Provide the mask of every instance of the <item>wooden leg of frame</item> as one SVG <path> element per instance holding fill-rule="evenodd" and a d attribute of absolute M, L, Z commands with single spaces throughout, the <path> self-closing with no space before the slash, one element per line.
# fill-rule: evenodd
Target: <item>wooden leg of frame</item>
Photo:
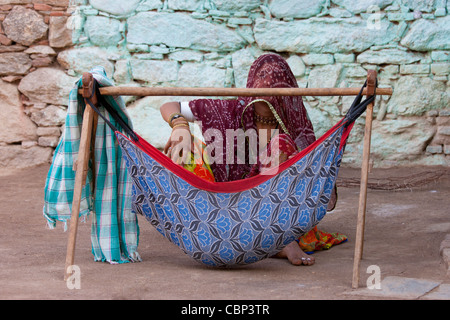
<path fill-rule="evenodd" d="M 357 222 L 357 226 L 355 244 L 354 260 L 352 284 L 352 288 L 356 289 L 359 285 L 360 275 L 360 262 L 362 258 L 364 241 L 365 217 L 367 193 L 367 188 L 369 168 L 371 135 L 372 128 L 373 110 L 374 102 L 368 105 L 366 112 L 365 133 L 364 137 L 363 154 L 361 173 L 360 193 L 359 202 Z M 374 70 L 369 70 L 367 78 L 367 95 L 369 96 L 375 94 L 377 72 Z"/>
<path fill-rule="evenodd" d="M 69 231 L 65 267 L 65 275 L 64 279 L 67 280 L 72 273 L 69 269 L 74 265 L 74 257 L 79 216 L 82 190 L 86 180 L 90 155 L 90 149 L 93 129 L 94 117 L 95 111 L 87 104 L 84 112 L 83 119 L 78 156 L 76 166 L 75 184 L 72 205 L 72 210 Z M 92 80 L 92 74 L 87 74 L 83 76 L 83 86 L 88 86 Z"/>

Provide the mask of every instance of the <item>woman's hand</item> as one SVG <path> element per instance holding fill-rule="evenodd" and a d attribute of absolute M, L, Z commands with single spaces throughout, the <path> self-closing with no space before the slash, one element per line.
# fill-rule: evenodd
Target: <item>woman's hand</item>
<path fill-rule="evenodd" d="M 170 137 L 164 149 L 165 154 L 172 159 L 172 161 L 178 164 L 183 165 L 189 161 L 190 159 L 192 147 L 192 139 L 188 121 L 181 114 L 180 103 L 176 102 L 169 102 L 161 105 L 160 111 L 163 118 L 173 129 Z"/>
<path fill-rule="evenodd" d="M 164 149 L 165 154 L 172 159 L 172 161 L 180 165 L 186 164 L 190 159 L 192 148 L 192 138 L 188 123 L 185 125 L 174 125 L 171 136 L 168 141 Z"/>

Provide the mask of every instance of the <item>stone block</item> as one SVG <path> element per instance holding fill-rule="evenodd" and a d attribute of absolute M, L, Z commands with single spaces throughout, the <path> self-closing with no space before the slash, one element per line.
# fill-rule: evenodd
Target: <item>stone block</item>
<path fill-rule="evenodd" d="M 50 66 L 53 62 L 53 58 L 46 56 L 42 57 L 39 57 L 33 58 L 32 63 L 32 67 L 38 68 L 41 67 L 46 67 Z"/>
<path fill-rule="evenodd" d="M 410 52 L 398 49 L 390 48 L 385 49 L 377 50 L 368 50 L 362 53 L 357 56 L 357 62 L 361 63 L 378 64 L 376 65 L 385 64 L 409 64 L 420 61 L 423 57 L 423 55 L 419 53 Z"/>
<path fill-rule="evenodd" d="M 185 61 L 201 62 L 203 58 L 203 54 L 197 51 L 187 50 L 179 50 L 181 51 L 176 51 L 170 54 L 169 55 L 169 59 L 182 62 Z"/>
<path fill-rule="evenodd" d="M 188 101 L 189 97 L 154 97 L 150 96 L 138 100 L 134 102 L 127 107 L 130 117 L 133 123 L 134 130 L 147 141 L 157 148 L 163 149 L 170 136 L 172 131 L 169 125 L 163 120 L 159 111 L 159 108 L 163 103 L 171 101 Z"/>
<path fill-rule="evenodd" d="M 449 117 L 450 115 L 450 109 L 441 109 L 443 110 L 439 110 L 439 116 L 444 117 Z"/>
<path fill-rule="evenodd" d="M 25 114 L 23 110 L 16 85 L 4 82 L 0 80 L 0 117 L 2 120 L 2 128 L 0 131 L 0 142 L 9 143 L 14 143 L 26 140 L 33 140 L 37 138 L 36 133 L 36 126 Z"/>
<path fill-rule="evenodd" d="M 152 83 L 162 83 L 167 82 L 176 81 L 178 76 L 178 63 L 174 61 L 158 61 L 148 60 L 130 59 L 131 72 L 133 79 L 138 80 L 144 81 Z"/>
<path fill-rule="evenodd" d="M 428 74 L 430 71 L 430 65 L 426 64 L 412 64 L 410 65 L 401 65 L 400 68 L 400 73 L 403 74 Z"/>
<path fill-rule="evenodd" d="M 444 154 L 449 155 L 450 155 L 450 144 L 446 145 L 444 145 Z"/>
<path fill-rule="evenodd" d="M 426 152 L 428 153 L 435 154 L 439 154 L 443 152 L 443 146 L 441 145 L 430 145 L 426 147 Z"/>
<path fill-rule="evenodd" d="M 163 4 L 162 0 L 143 0 L 145 1 L 141 1 L 141 2 L 136 9 L 137 12 L 148 11 L 162 8 Z"/>
<path fill-rule="evenodd" d="M 388 17 L 387 15 L 389 21 L 411 21 L 415 20 L 414 13 L 410 12 L 391 12 L 393 13 L 388 13 Z"/>
<path fill-rule="evenodd" d="M 374 121 L 373 126 L 371 149 L 372 154 L 376 159 L 385 160 L 393 160 L 400 161 L 417 157 L 422 154 L 427 144 L 435 133 L 435 129 L 433 125 L 428 122 L 424 119 L 417 117 L 409 117 L 405 118 L 399 118 L 394 120 L 386 119 L 382 121 Z"/>
<path fill-rule="evenodd" d="M 338 63 L 353 63 L 355 60 L 355 56 L 353 53 L 345 54 L 336 53 L 334 54 L 334 58 L 337 64 Z"/>
<path fill-rule="evenodd" d="M 232 54 L 232 63 L 234 70 L 234 82 L 237 88 L 242 88 L 246 87 L 248 74 L 250 68 L 256 57 L 253 52 L 249 49 L 242 49 L 237 51 Z"/>
<path fill-rule="evenodd" d="M 137 59 L 144 60 L 162 60 L 164 59 L 164 55 L 160 53 L 155 53 L 151 52 L 149 53 L 142 53 L 134 54 L 133 57 Z"/>
<path fill-rule="evenodd" d="M 386 65 L 388 66 L 384 66 L 380 71 L 380 75 L 379 75 L 381 78 L 386 77 L 390 78 L 397 77 L 399 74 L 399 66 L 397 65 Z"/>
<path fill-rule="evenodd" d="M 7 37 L 3 34 L 0 34 L 0 43 L 1 45 L 8 46 L 12 44 L 13 42 L 12 40 Z"/>
<path fill-rule="evenodd" d="M 388 112 L 389 112 L 399 115 L 422 115 L 428 111 L 434 109 L 442 109 L 448 106 L 450 102 L 450 98 L 446 92 L 446 84 L 440 81 L 434 81 L 427 77 L 419 77 L 406 75 L 400 78 L 394 87 L 393 94 L 388 104 Z"/>
<path fill-rule="evenodd" d="M 98 10 L 106 12 L 114 15 L 121 16 L 125 16 L 130 14 L 134 12 L 134 11 L 138 6 L 141 0 L 129 0 L 125 1 L 107 0 L 90 0 L 89 2 L 92 7 Z"/>
<path fill-rule="evenodd" d="M 253 22 L 253 20 L 249 18 L 238 17 L 234 18 L 235 17 L 228 19 L 228 24 L 235 25 L 251 25 Z"/>
<path fill-rule="evenodd" d="M 41 127 L 51 127 L 60 126 L 64 124 L 66 115 L 66 110 L 54 105 L 50 105 L 42 109 L 34 110 L 31 114 L 31 120 Z"/>
<path fill-rule="evenodd" d="M 412 50 L 419 51 L 444 50 L 450 50 L 450 43 L 448 40 L 448 34 L 450 34 L 450 15 L 432 20 L 420 19 L 412 23 L 407 33 L 401 41 L 401 45 L 402 45 Z"/>
<path fill-rule="evenodd" d="M 450 251 L 445 252 L 444 251 L 445 249 L 449 249 L 450 250 L 450 234 L 447 234 L 444 239 L 441 243 L 440 246 L 439 251 L 442 257 L 450 263 Z"/>
<path fill-rule="evenodd" d="M 427 116 L 430 117 L 438 117 L 439 113 L 438 110 L 431 110 L 427 112 Z"/>
<path fill-rule="evenodd" d="M 9 76 L 3 77 L 1 79 L 6 82 L 12 83 L 17 81 L 23 78 L 21 77 L 23 76 L 18 76 L 13 75 Z"/>
<path fill-rule="evenodd" d="M 28 54 L 21 52 L 8 52 L 4 53 L 0 53 L 0 76 L 15 75 L 23 75 L 27 73 L 32 66 L 32 62 Z"/>
<path fill-rule="evenodd" d="M 243 26 L 238 26 L 240 27 L 236 29 L 237 34 L 243 38 L 244 40 L 250 44 L 256 43 L 255 42 L 255 41 L 253 33 L 252 26 L 248 26 L 242 25 Z"/>
<path fill-rule="evenodd" d="M 344 9 L 336 8 L 329 8 L 328 13 L 331 16 L 337 18 L 347 18 L 352 17 L 353 14 L 349 11 Z"/>
<path fill-rule="evenodd" d="M 362 67 L 356 64 L 357 65 L 354 65 L 346 66 L 345 71 L 346 69 L 346 77 L 353 78 L 362 78 L 367 77 L 367 70 Z"/>
<path fill-rule="evenodd" d="M 62 51 L 58 54 L 57 59 L 60 65 L 67 69 L 73 70 L 80 75 L 84 72 L 90 71 L 93 67 L 97 66 L 101 66 L 105 68 L 108 77 L 112 77 L 114 70 L 114 64 L 109 60 L 110 54 L 107 50 L 101 48 L 95 47 L 82 47 L 78 48 L 74 48 Z"/>
<path fill-rule="evenodd" d="M 340 76 L 342 69 L 342 64 L 336 64 L 334 65 L 329 65 L 316 67 L 310 71 L 308 82 L 308 87 L 315 88 L 332 88 L 337 86 L 337 82 Z"/>
<path fill-rule="evenodd" d="M 438 129 L 438 133 L 442 135 L 450 136 L 450 126 L 440 126 Z"/>
<path fill-rule="evenodd" d="M 333 3 L 350 11 L 356 14 L 367 12 L 368 10 L 371 6 L 375 6 L 380 9 L 382 9 L 390 5 L 395 1 L 391 0 L 364 0 L 360 1 L 344 0 L 332 0 Z"/>
<path fill-rule="evenodd" d="M 239 12 L 244 11 L 249 12 L 257 8 L 261 5 L 261 1 L 259 0 L 214 0 L 214 4 L 217 9 L 219 10 L 231 12 Z"/>
<path fill-rule="evenodd" d="M 38 145 L 37 141 L 22 141 L 21 144 L 22 148 L 26 148 L 25 149 L 33 147 Z"/>
<path fill-rule="evenodd" d="M 42 39 L 47 33 L 48 27 L 42 16 L 33 10 L 20 6 L 14 6 L 2 23 L 5 34 L 9 37 L 8 38 L 20 44 L 28 46 L 38 40 Z"/>
<path fill-rule="evenodd" d="M 114 77 L 113 75 L 114 80 L 118 83 L 127 83 L 132 81 L 132 76 L 130 67 L 129 62 L 128 60 L 118 60 L 120 61 L 116 61 L 115 68 Z"/>
<path fill-rule="evenodd" d="M 76 79 L 67 75 L 66 73 L 58 69 L 44 67 L 46 68 L 39 68 L 25 76 L 21 81 L 18 87 L 19 91 L 29 98 L 31 101 L 47 103 L 57 105 L 68 105 L 68 98 L 70 90 L 72 89 L 75 83 Z"/>
<path fill-rule="evenodd" d="M 226 70 L 218 68 L 204 64 L 187 62 L 182 65 L 179 70 L 178 75 L 177 86 L 181 86 L 204 87 L 224 87 L 224 84 L 226 76 Z"/>
<path fill-rule="evenodd" d="M 334 58 L 332 54 L 317 54 L 313 53 L 311 54 L 307 54 L 302 57 L 302 59 L 306 65 L 322 65 L 333 64 L 334 62 Z"/>
<path fill-rule="evenodd" d="M 231 13 L 226 11 L 218 10 L 209 10 L 208 12 L 210 16 L 217 17 L 230 17 L 231 15 Z M 170 6 L 170 0 L 169 2 L 169 8 Z"/>
<path fill-rule="evenodd" d="M 448 80 L 448 76 L 444 75 L 434 75 L 433 78 L 433 80 L 438 81 L 447 82 Z"/>
<path fill-rule="evenodd" d="M 292 71 L 295 77 L 302 77 L 305 73 L 306 67 L 301 57 L 300 57 L 296 55 L 292 55 L 286 60 Z"/>
<path fill-rule="evenodd" d="M 440 116 L 440 117 L 436 117 L 436 122 L 437 125 L 440 126 L 450 126 L 450 117 L 446 116 Z M 436 112 L 436 116 L 437 116 L 438 112 L 439 111 L 435 110 Z"/>
<path fill-rule="evenodd" d="M 148 45 L 140 44 L 127 44 L 127 50 L 130 52 L 149 52 L 149 47 Z"/>
<path fill-rule="evenodd" d="M 402 0 L 402 5 L 412 11 L 431 12 L 434 10 L 436 1 L 432 0 Z"/>
<path fill-rule="evenodd" d="M 38 145 L 42 147 L 50 147 L 55 148 L 58 144 L 59 140 L 59 136 L 42 136 L 38 138 Z"/>
<path fill-rule="evenodd" d="M 51 159 L 54 149 L 49 147 L 31 146 L 28 148 L 24 148 L 20 145 L 8 145 L 4 146 L 0 146 L 0 168 L 23 168 L 35 166 L 40 164 L 49 163 Z"/>
<path fill-rule="evenodd" d="M 61 7 L 65 7 L 69 6 L 69 2 L 71 2 L 71 0 L 36 0 L 38 1 L 31 0 L 26 1 L 29 3 L 40 2 L 38 3 L 43 3 L 48 5 Z M 16 3 L 19 1 L 26 2 L 23 0 L 14 0 L 15 4 Z M 77 1 L 81 2 L 85 0 L 75 0 L 73 1 Z M 9 2 L 11 2 L 10 0 Z"/>
<path fill-rule="evenodd" d="M 286 51 L 300 53 L 342 53 L 361 52 L 375 45 L 384 45 L 394 40 L 398 31 L 398 27 L 386 20 L 381 20 L 380 25 L 380 29 L 371 29 L 367 28 L 367 21 L 357 17 L 346 19 L 323 17 L 304 20 L 297 20 L 286 22 L 262 19 L 256 19 L 254 30 L 255 39 L 260 48 L 264 50 L 272 50 L 280 52 Z"/>
<path fill-rule="evenodd" d="M 128 30 L 127 41 L 131 44 L 139 44 L 156 45 L 163 44 L 169 47 L 182 48 L 188 48 L 197 50 L 216 51 L 234 51 L 244 46 L 245 42 L 238 34 L 222 25 L 213 24 L 203 20 L 198 20 L 193 18 L 188 15 L 180 13 L 150 12 L 142 12 L 133 16 L 128 19 Z"/>
<path fill-rule="evenodd" d="M 46 45 L 38 45 L 29 48 L 24 51 L 25 53 L 30 54 L 37 54 L 44 55 L 55 56 L 56 54 L 55 50 L 51 47 Z"/>
<path fill-rule="evenodd" d="M 437 8 L 434 14 L 435 14 L 436 17 L 442 17 L 446 16 L 446 12 L 447 13 L 445 8 L 441 7 L 439 8 Z"/>
<path fill-rule="evenodd" d="M 272 0 L 269 6 L 270 11 L 273 16 L 280 19 L 285 18 L 308 18 L 319 14 L 322 10 L 326 2 L 325 0 L 312 0 L 308 1 L 300 0 Z"/>
<path fill-rule="evenodd" d="M 90 16 L 86 18 L 86 22 L 84 26 L 86 34 L 89 38 L 90 42 L 94 45 L 102 47 L 116 47 L 118 43 L 122 38 L 122 35 L 120 31 L 120 23 L 118 20 L 100 16 Z"/>
<path fill-rule="evenodd" d="M 309 116 L 313 125 L 314 131 L 317 137 L 320 137 L 325 133 L 334 125 L 333 120 L 327 113 L 320 109 L 316 107 L 312 107 L 310 103 L 304 99 L 303 102 Z"/>
<path fill-rule="evenodd" d="M 34 9 L 37 11 L 50 11 L 52 10 L 52 6 L 42 3 L 34 3 Z"/>
<path fill-rule="evenodd" d="M 439 126 L 437 132 L 434 136 L 430 143 L 430 145 L 434 146 L 437 145 L 445 145 L 450 144 L 450 136 L 442 134 L 439 131 Z"/>
<path fill-rule="evenodd" d="M 199 0 L 167 0 L 167 5 L 168 9 L 172 10 L 187 11 L 195 11 L 201 9 L 202 9 L 203 3 L 205 1 Z"/>
<path fill-rule="evenodd" d="M 431 66 L 431 73 L 435 74 L 433 75 L 442 76 L 449 75 L 450 73 L 450 63 L 432 63 Z"/>
<path fill-rule="evenodd" d="M 168 54 L 170 51 L 170 49 L 164 46 L 159 46 L 151 45 L 153 46 L 149 46 L 149 50 L 151 53 L 164 54 Z"/>
<path fill-rule="evenodd" d="M 58 16 L 51 16 L 49 22 L 49 31 L 48 38 L 50 46 L 56 48 L 62 48 L 70 46 L 73 44 L 72 39 L 72 29 L 68 28 L 67 23 L 68 18 L 64 16 L 56 17 Z"/>
<path fill-rule="evenodd" d="M 449 57 L 450 53 L 447 51 L 432 51 L 431 54 L 431 58 L 433 61 L 434 62 L 445 62 L 449 61 Z"/>
<path fill-rule="evenodd" d="M 38 127 L 36 132 L 38 136 L 57 136 L 59 137 L 61 133 L 60 127 Z"/>

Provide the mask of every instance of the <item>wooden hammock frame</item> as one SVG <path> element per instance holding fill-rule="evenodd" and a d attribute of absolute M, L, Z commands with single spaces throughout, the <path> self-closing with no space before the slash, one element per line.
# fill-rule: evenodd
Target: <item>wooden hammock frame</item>
<path fill-rule="evenodd" d="M 121 95 L 136 96 L 352 96 L 359 94 L 360 88 L 191 88 L 161 87 L 157 88 L 149 87 L 104 87 L 99 89 L 102 95 L 112 95 L 117 96 Z M 65 280 L 72 274 L 71 270 L 74 263 L 74 256 L 82 189 L 85 183 L 88 170 L 88 165 L 90 154 L 90 147 L 95 134 L 97 115 L 86 102 L 86 108 L 84 112 L 79 152 L 77 163 L 72 210 L 68 239 L 65 270 Z M 363 252 L 365 221 L 371 138 L 374 100 L 366 109 L 366 116 L 360 189 L 354 257 L 352 284 L 352 288 L 358 288 L 360 277 L 360 263 Z M 375 70 L 368 70 L 367 77 L 367 85 L 362 94 L 369 96 L 374 95 L 392 95 L 392 88 L 376 88 L 377 74 Z M 83 97 L 92 99 L 95 104 L 95 95 L 92 97 L 93 77 L 91 73 L 84 73 L 82 77 L 83 87 L 79 92 Z"/>

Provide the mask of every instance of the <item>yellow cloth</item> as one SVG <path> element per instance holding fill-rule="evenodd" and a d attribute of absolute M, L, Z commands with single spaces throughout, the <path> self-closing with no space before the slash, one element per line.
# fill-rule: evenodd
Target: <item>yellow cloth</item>
<path fill-rule="evenodd" d="M 339 244 L 343 242 L 347 241 L 347 236 L 339 233 L 328 233 L 317 229 L 317 227 L 315 227 L 304 235 L 300 237 L 298 242 L 301 249 L 306 252 L 310 252 L 329 249 L 331 246 Z"/>
<path fill-rule="evenodd" d="M 199 177 L 208 181 L 215 182 L 214 176 L 210 167 L 208 159 L 204 151 L 206 144 L 195 136 L 193 138 L 193 152 L 191 152 L 191 160 L 189 164 L 184 164 L 184 168 L 193 173 Z"/>

